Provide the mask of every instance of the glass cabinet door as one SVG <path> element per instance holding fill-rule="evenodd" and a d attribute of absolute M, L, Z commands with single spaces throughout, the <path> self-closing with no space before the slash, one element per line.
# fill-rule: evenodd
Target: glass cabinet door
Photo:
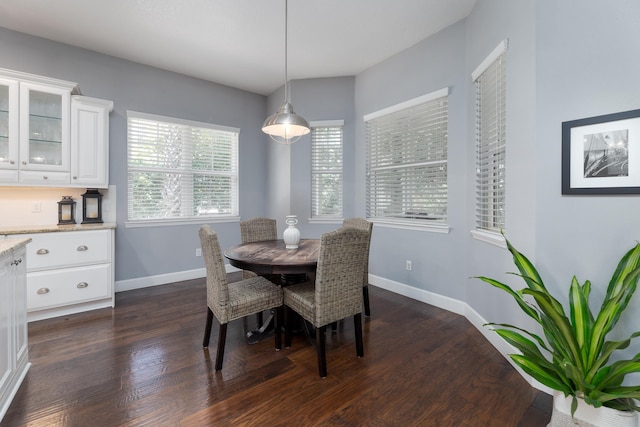
<path fill-rule="evenodd" d="M 29 154 L 28 163 L 32 164 L 61 165 L 62 157 L 62 120 L 61 113 L 62 99 L 61 95 L 46 93 L 35 91 L 31 91 L 29 101 Z"/>
<path fill-rule="evenodd" d="M 0 169 L 16 169 L 18 166 L 18 140 L 17 136 L 18 128 L 18 106 L 17 102 L 18 90 L 18 82 L 13 82 L 8 80 L 0 79 Z"/>
<path fill-rule="evenodd" d="M 69 111 L 70 93 L 47 88 L 42 90 L 31 86 L 21 85 L 21 111 L 22 115 L 21 130 L 21 163 L 30 169 L 53 170 L 68 170 L 69 136 Z"/>

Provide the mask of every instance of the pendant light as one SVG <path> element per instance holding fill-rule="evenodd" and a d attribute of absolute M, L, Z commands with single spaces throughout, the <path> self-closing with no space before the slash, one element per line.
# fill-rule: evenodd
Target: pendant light
<path fill-rule="evenodd" d="M 285 102 L 276 113 L 268 117 L 264 122 L 262 127 L 262 131 L 270 136 L 274 141 L 284 144 L 291 144 L 297 141 L 300 137 L 309 133 L 310 128 L 306 120 L 294 112 L 293 107 L 290 102 L 289 96 L 287 72 L 287 0 L 285 0 L 285 81 L 284 85 L 285 97 Z"/>

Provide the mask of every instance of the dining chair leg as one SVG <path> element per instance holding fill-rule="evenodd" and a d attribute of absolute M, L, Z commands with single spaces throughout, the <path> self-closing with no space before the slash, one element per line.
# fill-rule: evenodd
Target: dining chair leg
<path fill-rule="evenodd" d="M 274 319 L 275 341 L 275 346 L 277 352 L 281 349 L 281 331 L 283 320 L 283 308 L 284 307 L 280 306 L 275 308 Z"/>
<path fill-rule="evenodd" d="M 326 326 L 316 327 L 316 340 L 317 354 L 319 370 L 319 374 L 321 378 L 326 378 L 327 374 L 326 358 L 325 337 Z"/>
<path fill-rule="evenodd" d="M 258 330 L 263 324 L 263 312 L 256 313 L 257 325 Z"/>
<path fill-rule="evenodd" d="M 222 369 L 224 354 L 226 338 L 227 327 L 227 323 L 223 323 L 225 324 L 221 324 L 220 323 L 217 349 L 215 366 L 215 370 L 218 371 Z"/>
<path fill-rule="evenodd" d="M 291 311 L 292 311 L 288 306 L 284 306 L 284 321 L 285 337 L 284 342 L 285 340 L 285 347 L 290 349 L 291 345 Z"/>
<path fill-rule="evenodd" d="M 370 315 L 370 309 L 369 296 L 368 285 L 364 285 L 362 291 L 363 291 L 363 295 L 364 307 L 365 316 L 369 317 Z"/>
<path fill-rule="evenodd" d="M 363 345 L 362 322 L 362 318 L 361 313 L 357 313 L 359 314 L 354 315 L 354 327 L 355 331 L 356 349 L 358 357 L 364 357 Z"/>
<path fill-rule="evenodd" d="M 207 308 L 207 318 L 205 327 L 205 331 L 203 341 L 203 348 L 207 348 L 209 344 L 211 331 L 212 326 L 213 314 L 212 310 L 208 307 Z"/>

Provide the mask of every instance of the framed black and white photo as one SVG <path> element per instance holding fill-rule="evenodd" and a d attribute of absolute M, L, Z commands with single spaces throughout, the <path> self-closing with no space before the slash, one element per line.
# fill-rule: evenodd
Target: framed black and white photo
<path fill-rule="evenodd" d="M 562 194 L 640 194 L 640 109 L 618 113 L 570 121 L 562 123 Z"/>

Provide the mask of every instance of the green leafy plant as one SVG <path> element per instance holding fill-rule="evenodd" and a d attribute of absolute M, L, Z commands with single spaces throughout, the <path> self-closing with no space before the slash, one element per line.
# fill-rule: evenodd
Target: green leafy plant
<path fill-rule="evenodd" d="M 589 305 L 589 298 L 592 286 L 588 280 L 581 285 L 574 275 L 570 285 L 568 299 L 571 310 L 567 316 L 561 303 L 550 294 L 533 264 L 506 239 L 508 248 L 520 273 L 510 273 L 522 277 L 528 287 L 517 291 L 505 284 L 487 277 L 477 278 L 511 295 L 523 311 L 540 325 L 545 338 L 511 324 L 488 323 L 499 336 L 519 350 L 521 354 L 509 354 L 510 358 L 523 370 L 542 384 L 564 393 L 565 397 L 572 396 L 572 414 L 576 411 L 578 398 L 595 407 L 606 406 L 614 409 L 640 411 L 634 399 L 640 398 L 640 386 L 622 386 L 625 376 L 630 373 L 640 372 L 640 352 L 631 359 L 608 363 L 613 351 L 625 349 L 640 332 L 636 332 L 626 339 L 608 342 L 605 337 L 614 328 L 634 293 L 640 276 L 640 244 L 629 250 L 620 260 L 608 286 L 606 294 L 598 312 L 593 314 Z"/>

